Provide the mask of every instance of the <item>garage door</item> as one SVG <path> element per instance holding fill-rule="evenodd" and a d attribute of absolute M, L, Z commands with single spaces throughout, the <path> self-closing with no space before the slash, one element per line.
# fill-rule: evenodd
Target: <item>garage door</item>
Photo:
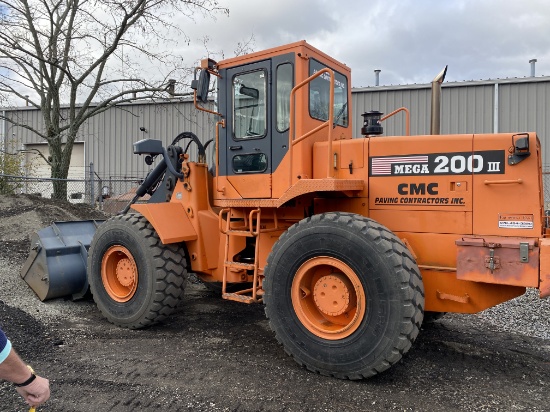
<path fill-rule="evenodd" d="M 80 181 L 72 181 L 68 182 L 68 200 L 74 203 L 81 203 L 85 201 L 85 184 L 84 180 L 86 176 L 85 167 L 84 142 L 75 142 L 73 148 L 70 166 L 69 165 L 68 179 L 82 180 Z M 49 154 L 49 148 L 45 143 L 38 144 L 25 144 L 26 154 L 25 160 L 30 176 L 38 178 L 51 178 L 51 171 L 50 167 L 47 163 L 37 152 L 38 150 L 44 157 L 48 158 Z M 51 197 L 53 192 L 53 187 L 51 182 L 43 183 L 29 183 L 26 192 L 40 194 L 44 197 Z"/>

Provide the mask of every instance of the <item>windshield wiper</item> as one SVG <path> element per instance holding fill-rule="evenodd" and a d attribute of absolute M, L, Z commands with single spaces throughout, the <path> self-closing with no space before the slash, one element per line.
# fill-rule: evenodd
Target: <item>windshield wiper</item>
<path fill-rule="evenodd" d="M 342 107 L 340 111 L 336 117 L 333 124 L 333 129 L 335 128 L 339 120 L 344 113 L 347 107 L 348 103 L 346 101 Z"/>

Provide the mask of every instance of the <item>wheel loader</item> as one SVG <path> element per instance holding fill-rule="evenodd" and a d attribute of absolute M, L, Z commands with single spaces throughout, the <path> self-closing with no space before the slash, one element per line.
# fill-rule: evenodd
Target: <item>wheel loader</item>
<path fill-rule="evenodd" d="M 360 379 L 375 376 L 400 360 L 417 337 L 423 320 L 447 313 L 475 313 L 522 295 L 527 288 L 539 288 L 541 298 L 550 296 L 550 242 L 544 210 L 540 143 L 536 133 L 439 135 L 439 98 L 445 70 L 433 82 L 432 134 L 419 136 L 383 136 L 383 114 L 375 111 L 365 113 L 360 137 L 351 135 L 351 69 L 303 41 L 217 62 L 203 59 L 193 82 L 196 109 L 209 111 L 217 120 L 215 136 L 201 137 L 184 132 L 166 146 L 159 140 L 146 139 L 134 143 L 134 152 L 154 167 L 137 191 L 134 199 L 122 213 L 104 222 L 59 223 L 36 234 L 22 275 L 42 300 L 69 294 L 80 298 L 89 288 L 100 311 L 111 322 L 124 328 L 142 328 L 162 320 L 172 313 L 183 296 L 187 273 L 193 273 L 225 299 L 247 304 L 262 303 L 277 340 L 300 365 L 318 373 L 345 379 Z M 215 77 L 217 109 L 206 105 Z M 207 163 L 205 141 L 212 137 L 215 155 Z M 197 158 L 191 160 L 185 147 L 198 145 Z M 145 194 L 152 195 L 146 203 L 136 201 Z"/>

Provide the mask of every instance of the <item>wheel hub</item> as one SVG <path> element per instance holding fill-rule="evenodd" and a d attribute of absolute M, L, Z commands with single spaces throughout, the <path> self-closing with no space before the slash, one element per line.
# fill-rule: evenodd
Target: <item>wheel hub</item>
<path fill-rule="evenodd" d="M 135 264 L 129 259 L 125 257 L 118 261 L 116 268 L 116 275 L 118 280 L 123 286 L 128 287 L 135 282 L 135 274 L 137 271 Z"/>
<path fill-rule="evenodd" d="M 131 252 L 126 247 L 119 245 L 112 246 L 104 253 L 101 264 L 101 279 L 106 292 L 110 298 L 117 302 L 122 303 L 127 302 L 133 297 L 136 292 L 138 283 L 138 271 L 137 266 Z"/>
<path fill-rule="evenodd" d="M 313 296 L 319 310 L 325 314 L 331 316 L 337 316 L 347 311 L 348 311 L 350 302 L 350 292 L 348 287 L 343 280 L 341 275 L 335 274 L 321 277 L 315 284 Z"/>
<path fill-rule="evenodd" d="M 335 340 L 342 339 L 349 336 L 358 329 L 366 314 L 366 298 L 365 291 L 358 276 L 350 266 L 338 259 L 326 256 L 318 256 L 310 259 L 302 264 L 298 269 L 292 283 L 291 299 L 294 310 L 301 323 L 313 334 L 324 339 Z"/>

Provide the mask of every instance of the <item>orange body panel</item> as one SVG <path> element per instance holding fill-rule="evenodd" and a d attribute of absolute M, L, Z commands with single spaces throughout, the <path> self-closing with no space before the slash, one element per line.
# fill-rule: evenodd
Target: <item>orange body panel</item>
<path fill-rule="evenodd" d="M 539 281 L 540 297 L 550 297 L 550 239 L 546 238 L 540 240 L 540 277 Z"/>
<path fill-rule="evenodd" d="M 479 174 L 474 176 L 474 207 L 475 211 L 473 223 L 474 233 L 501 236 L 539 237 L 541 233 L 543 210 L 543 204 L 540 200 L 542 191 L 541 183 L 539 179 L 539 165 L 537 161 L 540 144 L 535 134 L 531 133 L 529 137 L 532 154 L 525 160 L 514 166 L 502 165 L 505 169 L 505 174 L 490 176 Z M 508 148 L 512 143 L 512 134 L 499 134 L 495 135 L 474 135 L 474 151 L 493 150 L 497 147 Z M 528 222 L 521 226 L 513 221 Z"/>
<path fill-rule="evenodd" d="M 206 265 L 208 269 L 215 269 L 219 264 L 219 258 L 220 254 L 218 248 L 210 246 L 213 245 L 220 244 L 220 237 L 218 217 L 210 210 L 201 210 L 197 213 L 201 235 L 204 239 L 208 239 L 208 244 L 203 248 L 199 250 L 204 250 L 204 256 L 206 259 Z M 193 256 L 191 256 L 192 262 L 194 261 Z"/>
<path fill-rule="evenodd" d="M 153 226 L 157 232 L 162 242 L 166 244 L 195 240 L 198 236 L 185 211 L 185 209 L 181 203 L 170 203 L 166 204 L 160 203 L 153 203 L 149 204 L 133 204 L 132 208 L 142 214 Z"/>
<path fill-rule="evenodd" d="M 440 226 L 443 232 L 456 234 L 471 233 L 472 227 L 472 212 L 468 211 L 461 211 L 451 212 L 444 210 L 436 210 L 428 212 L 424 210 L 381 210 L 375 209 L 370 211 L 370 217 L 384 224 L 394 231 L 410 231 L 420 233 L 430 233 L 434 231 L 434 225 L 443 225 L 436 222 L 444 222 L 444 227 Z"/>
<path fill-rule="evenodd" d="M 271 198 L 271 175 L 261 174 L 252 174 L 248 175 L 244 174 L 243 175 L 229 176 L 225 177 L 241 198 Z"/>
<path fill-rule="evenodd" d="M 144 215 L 154 227 L 163 243 L 172 243 L 185 241 L 187 247 L 192 270 L 209 273 L 212 269 L 220 267 L 220 254 L 218 250 L 221 238 L 218 226 L 218 217 L 209 204 L 209 178 L 206 164 L 188 163 L 189 173 L 184 182 L 177 180 L 170 203 L 142 204 L 136 204 L 131 207 Z"/>
<path fill-rule="evenodd" d="M 426 270 L 421 270 L 422 274 L 425 293 L 425 310 L 436 312 L 475 313 L 512 299 L 525 293 L 525 287 L 502 285 L 465 281 L 456 279 L 455 273 Z"/>

